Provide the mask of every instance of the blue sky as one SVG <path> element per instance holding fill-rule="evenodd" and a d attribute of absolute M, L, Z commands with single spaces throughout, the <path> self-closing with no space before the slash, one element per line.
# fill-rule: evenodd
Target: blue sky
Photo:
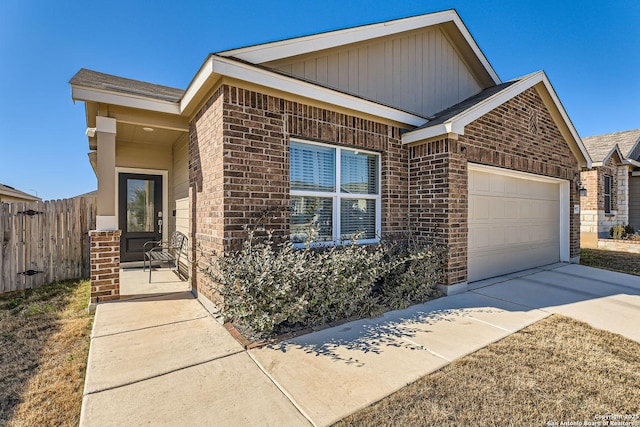
<path fill-rule="evenodd" d="M 108 2 L 29 0 L 1 0 L 0 8 L 0 182 L 48 199 L 70 197 L 96 189 L 96 180 L 87 158 L 88 144 L 85 134 L 84 103 L 72 103 L 68 81 L 82 67 L 93 70 L 185 89 L 209 53 L 241 46 L 455 8 L 503 81 L 544 69 L 579 133 L 583 136 L 640 128 L 640 2 L 636 0 L 620 1 L 522 1 L 418 1 L 334 0 L 312 1 L 155 1 L 115 0 Z"/>

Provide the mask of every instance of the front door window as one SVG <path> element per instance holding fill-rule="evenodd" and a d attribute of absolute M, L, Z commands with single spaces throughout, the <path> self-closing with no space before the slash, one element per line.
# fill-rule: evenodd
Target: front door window
<path fill-rule="evenodd" d="M 145 242 L 161 240 L 163 224 L 162 211 L 162 176 L 141 174 L 121 173 L 119 177 L 119 196 L 118 203 L 119 227 L 122 231 L 121 240 L 121 262 L 143 261 L 143 247 Z"/>
<path fill-rule="evenodd" d="M 153 232 L 155 224 L 154 193 L 154 181 L 147 179 L 133 179 L 129 178 L 127 181 L 127 206 L 126 210 L 127 224 L 126 228 L 128 232 Z"/>

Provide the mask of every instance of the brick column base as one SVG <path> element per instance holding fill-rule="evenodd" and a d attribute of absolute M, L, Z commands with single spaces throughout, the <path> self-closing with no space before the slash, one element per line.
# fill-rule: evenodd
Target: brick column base
<path fill-rule="evenodd" d="M 94 230 L 89 232 L 91 244 L 90 254 L 91 270 L 91 289 L 89 310 L 92 310 L 97 303 L 106 301 L 119 299 L 120 295 L 120 282 L 119 278 L 120 260 L 120 242 L 121 230 L 107 231 L 98 231 Z"/>

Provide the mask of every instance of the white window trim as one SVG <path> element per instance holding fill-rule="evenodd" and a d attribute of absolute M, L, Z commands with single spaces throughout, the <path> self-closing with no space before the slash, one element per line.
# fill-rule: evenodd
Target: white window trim
<path fill-rule="evenodd" d="M 363 149 L 341 146 L 295 138 L 291 138 L 290 142 L 326 147 L 336 150 L 335 155 L 335 188 L 333 192 L 314 191 L 306 190 L 296 190 L 290 189 L 290 196 L 301 196 L 331 198 L 333 202 L 332 222 L 333 226 L 333 241 L 313 242 L 312 246 L 329 246 L 345 244 L 351 244 L 352 240 L 344 240 L 340 239 L 341 233 L 340 208 L 340 203 L 341 199 L 367 199 L 376 201 L 375 224 L 375 238 L 358 240 L 358 244 L 374 244 L 380 242 L 381 230 L 381 202 L 382 198 L 381 187 L 382 176 L 381 161 L 381 154 L 377 152 Z M 377 188 L 377 194 L 345 193 L 341 192 L 340 186 L 341 180 L 341 150 L 362 153 L 371 154 L 376 156 L 378 165 Z M 304 247 L 303 243 L 295 243 L 294 247 Z"/>

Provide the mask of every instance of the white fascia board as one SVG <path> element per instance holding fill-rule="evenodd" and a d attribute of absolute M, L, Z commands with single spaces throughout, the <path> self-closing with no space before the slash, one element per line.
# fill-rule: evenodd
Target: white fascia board
<path fill-rule="evenodd" d="M 619 148 L 618 144 L 615 144 L 601 162 L 597 162 L 601 164 L 597 165 L 600 166 L 604 165 L 613 154 L 613 153 L 617 152 L 618 156 L 621 161 L 624 161 L 624 157 L 621 152 Z M 593 163 L 592 161 L 592 165 L 595 165 L 594 161 Z"/>
<path fill-rule="evenodd" d="M 223 75 L 288 93 L 376 116 L 413 126 L 421 126 L 427 121 L 422 117 L 367 100 L 299 80 L 233 60 L 216 56 L 212 56 L 208 59 L 189 86 L 181 107 L 183 112 L 195 95 L 213 74 Z"/>
<path fill-rule="evenodd" d="M 203 86 L 209 77 L 213 76 L 213 57 L 211 54 L 205 61 L 187 88 L 180 102 L 180 111 L 183 112 L 194 98 L 198 92 Z"/>
<path fill-rule="evenodd" d="M 627 164 L 632 166 L 640 168 L 640 162 L 635 160 L 629 159 L 625 159 L 623 162 L 623 164 Z"/>
<path fill-rule="evenodd" d="M 356 27 L 278 41 L 220 52 L 218 56 L 233 57 L 257 64 L 331 48 L 375 38 L 435 25 L 454 20 L 455 11 L 444 11 L 442 12 Z"/>
<path fill-rule="evenodd" d="M 583 142 L 568 115 L 565 110 L 554 89 L 543 70 L 541 72 L 543 81 L 548 92 L 554 102 L 556 106 L 578 146 L 582 154 L 586 161 L 586 166 L 589 170 L 592 166 L 592 160 Z"/>
<path fill-rule="evenodd" d="M 456 133 L 460 135 L 464 135 L 464 127 L 468 124 L 481 117 L 511 99 L 525 90 L 542 81 L 542 72 L 538 72 L 525 77 L 503 90 L 482 101 L 457 115 L 452 117 L 445 122 L 432 127 L 428 127 L 411 132 L 405 133 L 402 138 L 403 144 L 406 144 L 430 138 L 447 133 Z"/>
<path fill-rule="evenodd" d="M 41 198 L 29 194 L 18 190 L 6 188 L 6 189 L 2 188 L 4 189 L 0 189 L 0 195 L 3 195 L 11 197 L 20 198 L 27 200 L 34 201 L 41 201 Z"/>
<path fill-rule="evenodd" d="M 434 125 L 434 126 L 416 130 L 411 132 L 404 133 L 401 138 L 402 144 L 407 144 L 436 137 L 450 133 L 451 123 L 443 123 L 445 124 Z"/>
<path fill-rule="evenodd" d="M 180 114 L 180 107 L 179 103 L 159 100 L 133 95 L 101 90 L 92 88 L 88 88 L 72 85 L 72 100 L 89 101 L 122 106 L 136 108 L 151 111 L 173 114 Z"/>
<path fill-rule="evenodd" d="M 474 121 L 526 90 L 542 82 L 554 103 L 587 163 L 587 168 L 592 168 L 592 161 L 582 141 L 557 96 L 544 71 L 538 71 L 522 78 L 517 82 L 470 108 L 451 118 L 444 123 L 433 127 L 429 127 L 406 133 L 402 137 L 402 143 L 406 144 L 434 137 L 448 132 L 464 135 L 464 127 Z"/>
<path fill-rule="evenodd" d="M 274 61 L 280 59 L 350 44 L 436 25 L 448 22 L 453 22 L 461 33 L 495 83 L 500 84 L 501 80 L 480 49 L 457 13 L 453 9 L 436 13 L 412 17 L 374 24 L 334 31 L 242 48 L 219 52 L 218 56 L 233 57 L 256 64 Z"/>
<path fill-rule="evenodd" d="M 640 139 L 639 137 L 628 152 L 628 154 L 630 154 L 634 152 L 637 147 L 640 143 Z"/>

